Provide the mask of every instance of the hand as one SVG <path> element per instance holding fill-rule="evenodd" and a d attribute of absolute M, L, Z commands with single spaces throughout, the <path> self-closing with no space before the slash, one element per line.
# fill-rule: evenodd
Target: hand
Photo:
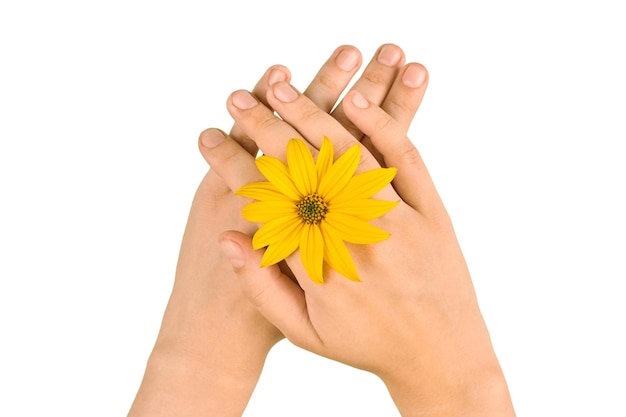
<path fill-rule="evenodd" d="M 263 250 L 252 251 L 250 236 L 239 232 L 225 232 L 221 239 L 246 294 L 264 316 L 278 327 L 285 336 L 295 344 L 316 353 L 377 374 L 386 384 L 402 415 L 437 416 L 511 416 L 513 411 L 505 380 L 490 342 L 489 335 L 478 306 L 470 276 L 449 218 L 418 151 L 406 135 L 406 127 L 400 114 L 404 106 L 379 106 L 355 90 L 346 95 L 343 105 L 345 115 L 369 140 L 373 153 L 362 147 L 362 158 L 357 172 L 378 168 L 382 164 L 399 168 L 394 183 L 376 196 L 384 200 L 401 201 L 397 207 L 373 223 L 392 234 L 388 240 L 368 246 L 348 245 L 362 281 L 355 284 L 331 270 L 325 270 L 326 285 L 317 285 L 309 279 L 296 253 L 285 260 L 297 281 L 293 281 L 276 266 L 259 268 Z M 287 141 L 294 136 L 306 139 L 314 150 L 319 149 L 323 136 L 332 138 L 338 155 L 358 142 L 350 132 L 285 81 L 268 88 L 267 102 L 283 119 L 276 118 L 271 110 L 242 91 L 235 92 L 228 101 L 229 111 L 242 130 L 257 143 L 264 153 L 284 160 Z M 232 189 L 259 179 L 248 159 L 235 166 L 214 165 Z M 423 81 L 403 85 L 400 77 L 393 86 L 416 103 L 421 98 L 415 89 L 424 86 L 425 74 L 415 68 Z M 248 173 L 246 179 L 234 173 Z"/>
<path fill-rule="evenodd" d="M 260 374 L 267 352 L 283 335 L 259 313 L 242 293 L 230 264 L 223 256 L 218 247 L 217 236 L 225 230 L 237 230 L 251 234 L 255 228 L 240 217 L 243 200 L 235 196 L 215 170 L 211 170 L 201 182 L 193 202 L 181 247 L 175 282 L 158 338 L 150 358 L 143 382 L 130 412 L 130 416 L 151 415 L 240 415 L 245 407 Z M 361 64 L 361 54 L 350 45 L 338 48 L 324 65 L 306 91 L 311 100 L 324 112 L 329 112 Z M 379 54 L 368 66 L 354 87 L 376 101 L 382 101 L 386 96 L 393 97 L 397 94 L 393 82 L 404 63 L 402 50 L 390 44 L 384 53 Z M 227 140 L 220 130 L 208 129 L 200 135 L 199 145 L 201 153 L 210 161 L 213 153 L 227 159 L 224 150 L 237 149 L 228 163 L 235 167 L 241 161 L 251 161 L 257 150 L 255 142 L 251 141 L 239 126 L 235 124 Z M 290 72 L 283 66 L 274 66 L 267 71 L 253 90 L 253 94 L 266 104 L 266 91 L 271 83 L 290 81 Z M 407 103 L 407 127 L 418 106 Z M 382 55 L 384 63 L 389 55 L 399 57 L 394 64 L 386 65 L 376 58 Z M 340 105 L 332 114 L 340 120 L 344 117 Z"/>

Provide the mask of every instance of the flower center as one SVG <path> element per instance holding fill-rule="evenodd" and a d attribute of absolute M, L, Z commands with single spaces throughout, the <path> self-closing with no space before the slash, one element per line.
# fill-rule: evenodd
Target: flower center
<path fill-rule="evenodd" d="M 319 224 L 324 219 L 326 214 L 328 211 L 328 204 L 317 194 L 311 194 L 304 197 L 296 206 L 298 214 L 306 224 Z"/>

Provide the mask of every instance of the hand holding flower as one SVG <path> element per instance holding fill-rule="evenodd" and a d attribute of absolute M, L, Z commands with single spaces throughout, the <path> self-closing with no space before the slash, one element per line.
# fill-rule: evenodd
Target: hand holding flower
<path fill-rule="evenodd" d="M 239 125 L 235 124 L 227 140 L 222 132 L 216 129 L 208 129 L 200 135 L 200 152 L 213 165 L 216 156 L 220 170 L 212 169 L 201 182 L 193 202 L 181 248 L 174 286 L 157 341 L 149 361 L 143 381 L 129 414 L 133 417 L 167 415 L 207 415 L 234 416 L 241 415 L 259 376 L 266 354 L 273 344 L 284 336 L 254 308 L 242 293 L 231 266 L 219 250 L 217 237 L 225 230 L 233 229 L 251 233 L 256 229 L 254 225 L 242 219 L 240 213 L 245 201 L 234 195 L 227 183 L 241 174 L 233 171 L 247 165 L 248 181 L 262 180 L 252 161 L 257 149 L 256 144 Z M 342 46 L 327 61 L 306 91 L 307 96 L 325 113 L 331 112 L 340 95 L 360 65 L 361 57 L 356 47 Z M 386 96 L 396 97 L 402 94 L 393 82 L 402 66 L 402 50 L 390 44 L 386 52 L 399 57 L 391 66 L 378 61 L 382 51 L 364 70 L 364 75 L 353 87 L 381 104 Z M 271 84 L 291 79 L 286 67 L 277 65 L 269 69 L 253 90 L 252 99 L 267 104 L 266 92 Z M 408 103 L 404 111 L 407 127 L 419 103 Z M 346 120 L 340 104 L 331 114 L 339 120 Z M 353 134 L 363 135 L 352 127 Z"/>
<path fill-rule="evenodd" d="M 268 154 L 285 161 L 288 139 L 295 137 L 306 139 L 313 153 L 320 153 L 324 135 L 332 138 L 338 155 L 344 155 L 354 145 L 361 146 L 361 157 L 356 173 L 382 168 L 379 162 L 399 169 L 393 183 L 376 195 L 377 200 L 400 201 L 397 207 L 370 223 L 392 234 L 389 239 L 370 245 L 346 244 L 362 283 L 345 280 L 334 266 L 323 271 L 324 285 L 314 283 L 319 270 L 312 273 L 296 254 L 288 256 L 286 261 L 297 282 L 284 274 L 278 266 L 259 267 L 265 251 L 254 251 L 250 236 L 237 232 L 227 232 L 222 235 L 223 248 L 230 258 L 246 294 L 264 316 L 278 327 L 285 336 L 297 345 L 322 355 L 377 374 L 386 384 L 402 415 L 439 416 L 458 415 L 509 416 L 514 414 L 505 381 L 490 342 L 489 335 L 479 309 L 470 277 L 449 218 L 418 151 L 407 137 L 405 127 L 394 115 L 398 107 L 384 109 L 357 92 L 347 93 L 343 107 L 346 117 L 369 138 L 371 153 L 343 127 L 287 83 L 277 83 L 268 90 L 267 101 L 283 120 L 276 118 L 271 110 L 257 102 L 241 107 L 245 92 L 235 92 L 229 101 L 229 110 L 239 126 Z M 246 179 L 224 173 L 225 182 L 236 189 L 245 184 Z M 424 88 L 425 77 L 423 72 L 422 84 L 404 85 L 408 95 L 418 95 L 412 89 Z M 308 245 L 304 250 L 320 251 Z"/>

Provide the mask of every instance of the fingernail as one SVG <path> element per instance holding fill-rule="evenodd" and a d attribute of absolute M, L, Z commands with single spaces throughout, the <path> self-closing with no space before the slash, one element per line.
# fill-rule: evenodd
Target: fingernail
<path fill-rule="evenodd" d="M 232 265 L 236 269 L 240 269 L 245 265 L 246 261 L 245 253 L 239 244 L 231 240 L 225 239 L 220 241 L 220 247 L 225 256 L 228 258 Z"/>
<path fill-rule="evenodd" d="M 233 94 L 232 99 L 233 105 L 242 110 L 246 110 L 251 108 L 257 105 L 257 100 L 249 93 L 245 91 L 238 91 Z"/>
<path fill-rule="evenodd" d="M 226 137 L 220 130 L 216 129 L 208 129 L 201 133 L 200 138 L 202 145 L 208 148 L 213 148 L 217 146 L 224 141 Z"/>
<path fill-rule="evenodd" d="M 397 47 L 390 45 L 384 45 L 380 52 L 378 56 L 378 60 L 381 64 L 389 66 L 393 66 L 401 59 L 401 54 Z"/>
<path fill-rule="evenodd" d="M 268 79 L 268 80 L 269 85 L 272 85 L 287 80 L 287 74 L 283 71 L 279 69 L 273 69 L 270 73 Z"/>
<path fill-rule="evenodd" d="M 404 85 L 411 88 L 415 88 L 419 87 L 424 83 L 425 79 L 425 73 L 421 67 L 416 65 L 412 65 L 407 67 L 405 72 L 402 77 L 402 81 Z"/>
<path fill-rule="evenodd" d="M 274 88 L 274 94 L 280 101 L 285 102 L 293 102 L 298 98 L 299 94 L 296 90 L 287 83 L 278 83 Z"/>
<path fill-rule="evenodd" d="M 355 68 L 357 64 L 359 59 L 359 55 L 353 50 L 348 49 L 346 50 L 342 50 L 336 58 L 336 63 L 338 67 L 342 70 L 347 71 L 351 71 Z"/>
<path fill-rule="evenodd" d="M 358 92 L 353 93 L 352 102 L 356 107 L 363 109 L 368 108 L 369 104 L 368 100 L 362 95 Z"/>

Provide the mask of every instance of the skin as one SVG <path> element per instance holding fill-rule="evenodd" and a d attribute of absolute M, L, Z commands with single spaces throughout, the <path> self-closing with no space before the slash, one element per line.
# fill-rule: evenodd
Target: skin
<path fill-rule="evenodd" d="M 394 166 L 399 170 L 392 184 L 378 194 L 376 198 L 401 202 L 397 207 L 372 223 L 391 233 L 391 239 L 372 245 L 348 245 L 363 283 L 353 283 L 326 267 L 324 285 L 315 284 L 308 277 L 296 252 L 286 260 L 291 276 L 278 266 L 259 268 L 263 250 L 253 251 L 249 234 L 233 231 L 222 233 L 220 241 L 250 302 L 294 344 L 321 355 L 376 374 L 382 379 L 403 416 L 515 416 L 506 382 L 492 346 L 488 331 L 479 308 L 470 276 L 450 219 L 419 153 L 407 136 L 404 108 L 418 105 L 427 79 L 425 71 L 410 65 L 396 79 L 398 94 L 389 94 L 381 105 L 355 90 L 346 94 L 341 114 L 348 119 L 347 128 L 286 82 L 272 84 L 266 94 L 268 107 L 244 91 L 237 91 L 228 99 L 228 109 L 237 124 L 265 153 L 284 160 L 287 141 L 293 137 L 302 137 L 316 152 L 325 134 L 333 140 L 337 155 L 362 140 L 362 157 L 357 173 L 382 166 Z M 258 173 L 250 158 L 238 158 L 236 142 L 227 140 L 212 149 L 206 157 L 233 190 L 258 179 Z M 420 75 L 402 82 L 403 74 L 410 72 Z M 360 138 L 351 134 L 353 128 L 363 133 Z"/>
<path fill-rule="evenodd" d="M 233 184 L 245 173 L 246 181 L 264 180 L 252 165 L 258 142 L 249 127 L 236 123 L 228 136 L 218 129 L 208 129 L 200 134 L 199 150 L 212 167 L 200 184 L 192 204 L 180 251 L 173 290 L 165 312 L 158 337 L 148 362 L 143 380 L 129 412 L 129 416 L 241 416 L 260 375 L 267 354 L 273 345 L 283 337 L 283 333 L 262 314 L 244 293 L 229 260 L 220 249 L 234 243 L 226 240 L 221 242 L 217 239 L 224 231 L 235 230 L 248 237 L 257 227 L 241 219 L 240 210 L 247 201 L 233 195 Z M 382 45 L 352 88 L 395 115 L 399 124 L 406 131 L 422 99 L 426 83 L 407 91 L 401 80 L 406 71 L 412 67 L 417 78 L 426 79 L 426 70 L 419 64 L 404 64 L 404 53 L 396 45 Z M 342 103 L 329 115 L 338 98 L 362 63 L 361 53 L 355 48 L 347 45 L 338 48 L 324 65 L 305 92 L 314 106 L 340 125 L 344 125 L 352 138 L 371 146 L 369 137 L 351 123 Z M 267 71 L 248 97 L 271 114 L 270 92 L 272 84 L 290 81 L 290 72 L 278 64 Z M 238 167 L 246 167 L 245 171 L 237 172 Z"/>

